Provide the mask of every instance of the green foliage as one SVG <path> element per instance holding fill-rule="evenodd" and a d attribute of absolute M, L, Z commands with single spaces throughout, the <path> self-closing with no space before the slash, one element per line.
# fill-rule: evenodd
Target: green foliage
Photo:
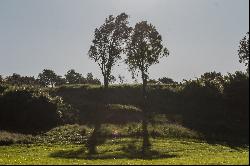
<path fill-rule="evenodd" d="M 72 114 L 77 115 L 77 112 L 67 104 L 66 105 L 60 97 L 52 97 L 47 93 L 41 89 L 30 87 L 25 86 L 21 87 L 10 86 L 8 89 L 6 89 L 0 97 L 0 123 L 1 129 L 26 133 L 32 133 L 41 131 L 49 129 L 58 125 L 64 122 L 65 123 L 71 122 L 73 119 L 75 123 L 77 121 L 72 118 Z"/>
<path fill-rule="evenodd" d="M 148 24 L 145 20 L 136 24 L 135 27 L 132 32 L 127 48 L 127 57 L 125 61 L 129 66 L 130 70 L 131 70 L 133 75 L 135 74 L 138 69 L 140 71 L 142 75 L 143 83 L 148 79 L 148 70 L 151 65 L 159 63 L 159 59 L 162 57 L 169 55 L 167 48 L 164 48 L 162 44 L 162 38 L 161 36 L 156 29 L 152 24 Z"/>
<path fill-rule="evenodd" d="M 233 115 L 230 117 L 231 121 L 240 121 L 245 122 L 248 127 L 247 122 L 249 123 L 249 76 L 246 74 L 242 72 L 237 72 L 234 74 L 228 74 L 225 79 L 224 91 L 223 95 L 225 99 L 227 108 L 227 114 Z"/>
<path fill-rule="evenodd" d="M 234 140 L 236 142 L 241 142 L 249 137 L 248 125 L 249 121 L 249 77 L 246 73 L 238 72 L 224 76 L 219 73 L 211 72 L 203 75 L 195 80 L 191 80 L 178 84 L 164 84 L 148 85 L 148 109 L 151 114 L 166 114 L 168 121 L 160 123 L 177 123 L 193 130 L 201 132 L 208 139 L 218 139 L 226 141 Z M 21 87 L 2 85 L 2 94 L 0 97 L 1 108 L 5 107 L 0 112 L 8 107 L 19 112 L 26 110 L 40 110 L 45 114 L 45 106 L 29 105 L 35 101 L 43 101 L 49 105 L 53 105 L 62 124 L 87 123 L 93 124 L 98 121 L 111 124 L 124 124 L 132 122 L 140 122 L 143 118 L 142 114 L 143 108 L 143 99 L 141 91 L 142 85 L 137 84 L 133 85 L 112 85 L 107 89 L 99 85 L 88 85 L 78 84 L 76 85 L 65 85 L 55 88 L 44 88 L 40 89 L 27 86 L 23 86 L 27 90 L 19 90 Z M 7 93 L 12 94 L 7 101 Z M 17 119 L 23 115 L 16 114 Z M 48 97 L 40 97 L 43 94 Z M 8 122 L 4 125 L 9 126 Z M 14 106 L 12 103 L 16 103 Z"/>
<path fill-rule="evenodd" d="M 91 129 L 85 126 L 73 125 L 64 125 L 66 126 L 62 126 L 54 128 L 51 130 L 43 134 L 39 135 L 35 137 L 36 143 L 43 144 L 59 144 L 63 145 L 70 144 L 82 144 L 86 143 L 87 137 L 89 137 L 90 133 L 91 133 Z"/>
<path fill-rule="evenodd" d="M 53 70 L 45 69 L 44 68 L 43 72 L 38 75 L 38 77 L 40 84 L 47 87 L 50 86 L 54 87 L 58 79 L 58 77 Z"/>
<path fill-rule="evenodd" d="M 99 79 L 95 78 L 94 77 L 92 73 L 88 73 L 87 76 L 86 80 L 86 84 L 100 85 L 101 85 L 101 83 Z"/>
<path fill-rule="evenodd" d="M 249 133 L 249 80 L 248 75 L 241 72 L 237 72 L 234 74 L 229 74 L 223 78 L 220 74 L 213 73 L 207 74 L 196 80 L 190 81 L 185 82 L 182 86 L 184 87 L 181 93 L 182 98 L 181 103 L 182 107 L 180 112 L 182 115 L 182 121 L 184 125 L 188 127 L 202 132 L 206 135 L 207 139 L 214 139 L 227 141 L 237 143 L 243 142 L 248 143 Z"/>
<path fill-rule="evenodd" d="M 11 133 L 4 131 L 0 131 L 0 146 L 5 146 L 15 144 L 29 144 L 34 143 L 34 139 L 35 140 L 33 136 L 29 135 L 17 134 Z"/>
<path fill-rule="evenodd" d="M 21 76 L 19 74 L 13 73 L 13 75 L 12 76 L 8 76 L 6 79 L 6 82 L 12 85 L 16 85 L 14 84 L 19 85 L 20 84 Z"/>
<path fill-rule="evenodd" d="M 0 84 L 0 96 L 5 90 L 6 88 L 7 90 L 8 86 L 4 84 Z"/>
<path fill-rule="evenodd" d="M 101 71 L 104 78 L 104 83 L 105 87 L 108 87 L 113 66 L 116 64 L 119 59 L 121 59 L 121 55 L 124 51 L 124 45 L 126 45 L 126 42 L 129 37 L 131 29 L 128 25 L 128 15 L 124 13 L 121 13 L 121 14 L 115 17 L 111 14 L 105 21 L 105 22 L 100 28 L 95 30 L 94 38 L 93 42 L 92 40 L 93 45 L 91 45 L 89 52 L 89 57 L 95 61 L 99 66 Z"/>
<path fill-rule="evenodd" d="M 66 79 L 64 78 L 61 77 L 63 76 L 56 76 L 55 80 L 55 84 L 53 85 L 58 86 L 60 86 L 66 84 Z"/>
<path fill-rule="evenodd" d="M 155 125 L 150 125 L 148 126 L 149 134 L 154 138 L 172 138 L 181 139 L 185 138 L 196 139 L 201 139 L 202 137 L 201 133 L 196 132 L 177 124 L 153 124 Z M 106 124 L 102 125 L 102 129 L 101 129 L 104 134 L 103 135 L 110 138 L 130 137 L 132 137 L 137 138 L 143 136 L 142 125 L 141 123 L 127 123 L 129 124 L 118 125 Z"/>
<path fill-rule="evenodd" d="M 75 71 L 76 70 L 72 69 L 70 70 L 69 70 L 65 76 L 66 80 L 68 84 L 78 84 L 85 83 L 86 81 L 82 76 L 80 73 L 75 72 Z"/>
<path fill-rule="evenodd" d="M 6 77 L 5 82 L 7 84 L 14 85 L 18 86 L 17 85 L 21 86 L 22 85 L 30 85 L 34 86 L 35 85 L 39 85 L 39 83 L 34 77 L 24 76 L 18 75 L 20 74 L 13 73 L 13 75 L 11 76 Z"/>
<path fill-rule="evenodd" d="M 203 75 L 195 80 L 186 81 L 180 84 L 170 84 L 148 85 L 148 105 L 147 109 L 152 113 L 159 113 L 166 114 L 171 122 L 179 123 L 191 129 L 202 133 L 208 138 L 225 140 L 229 141 L 235 139 L 239 139 L 235 142 L 240 142 L 248 138 L 249 108 L 249 79 L 247 74 L 241 73 L 229 74 L 223 77 L 220 73 L 210 72 Z M 143 107 L 143 99 L 141 91 L 142 85 L 125 85 L 113 85 L 105 90 L 102 86 L 78 85 L 66 86 L 56 89 L 54 93 L 62 97 L 66 102 L 79 109 L 80 122 L 85 123 L 100 120 L 104 123 L 124 124 L 130 122 L 138 122 L 142 120 L 142 114 L 132 110 L 131 106 L 141 111 Z M 216 138 L 216 135 L 222 135 L 219 137 Z"/>
<path fill-rule="evenodd" d="M 248 31 L 246 35 L 240 42 L 238 53 L 240 60 L 239 59 L 240 63 L 244 63 L 247 68 L 247 72 L 249 73 L 249 33 Z"/>

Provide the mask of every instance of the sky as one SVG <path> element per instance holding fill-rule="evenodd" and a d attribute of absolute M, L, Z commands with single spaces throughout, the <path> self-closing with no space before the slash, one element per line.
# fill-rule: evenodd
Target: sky
<path fill-rule="evenodd" d="M 129 20 L 132 27 L 138 22 L 145 20 L 155 25 L 158 31 L 162 36 L 164 46 L 169 49 L 170 55 L 166 58 L 161 59 L 159 64 L 154 65 L 149 69 L 150 79 L 157 79 L 161 77 L 170 77 L 177 81 L 181 81 L 184 79 L 193 79 L 207 72 L 217 71 L 223 74 L 230 73 L 240 70 L 245 70 L 244 65 L 239 63 L 239 59 L 237 53 L 239 42 L 249 30 L 249 0 L 0 0 L 0 75 L 6 76 L 15 73 L 30 76 L 36 76 L 44 69 L 51 69 L 60 75 L 64 75 L 68 70 L 73 69 L 85 75 L 90 72 L 95 76 L 102 80 L 102 76 L 98 65 L 88 58 L 87 53 L 94 36 L 94 30 L 103 24 L 106 17 L 110 15 L 117 15 L 124 12 L 130 16 Z M 120 62 L 114 69 L 112 74 L 117 77 L 119 75 L 125 76 L 127 82 L 132 82 L 131 73 L 127 71 L 127 66 Z"/>

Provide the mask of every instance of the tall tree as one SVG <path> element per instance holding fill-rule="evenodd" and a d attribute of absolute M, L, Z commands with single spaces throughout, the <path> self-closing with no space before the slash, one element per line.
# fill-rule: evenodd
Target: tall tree
<path fill-rule="evenodd" d="M 107 88 L 109 84 L 110 79 L 113 66 L 114 66 L 119 59 L 121 59 L 121 55 L 125 50 L 125 46 L 130 35 L 132 28 L 128 26 L 128 15 L 124 13 L 122 13 L 116 17 L 115 18 L 112 14 L 106 19 L 104 24 L 98 29 L 95 30 L 94 39 L 92 42 L 94 44 L 92 44 L 88 53 L 90 58 L 97 62 L 101 70 L 104 80 L 104 84 L 105 88 Z"/>
<path fill-rule="evenodd" d="M 143 136 L 143 142 L 142 151 L 143 155 L 145 155 L 149 149 L 150 145 L 149 137 L 149 133 L 147 128 L 148 124 L 147 116 L 148 112 L 147 109 L 147 105 L 148 101 L 147 100 L 146 87 L 147 85 L 149 68 L 151 65 L 159 63 L 159 59 L 162 57 L 169 55 L 168 49 L 164 47 L 163 46 L 162 42 L 162 38 L 161 36 L 156 29 L 152 24 L 148 24 L 145 20 L 136 24 L 135 27 L 132 32 L 131 37 L 126 50 L 127 50 L 127 57 L 125 61 L 129 66 L 129 69 L 133 72 L 133 76 L 138 74 L 138 72 L 141 72 L 141 76 L 143 83 L 143 90 L 144 104 L 143 112 L 144 116 L 142 124 Z"/>
<path fill-rule="evenodd" d="M 239 59 L 240 63 L 244 63 L 245 65 L 246 67 L 247 65 L 247 71 L 249 74 L 249 33 L 248 31 L 246 35 L 240 42 L 238 53 L 240 60 Z"/>
<path fill-rule="evenodd" d="M 38 78 L 41 85 L 45 86 L 49 86 L 54 87 L 58 79 L 58 78 L 54 71 L 53 70 L 45 69 L 44 68 L 43 72 L 38 75 Z"/>
<path fill-rule="evenodd" d="M 148 77 L 149 68 L 151 65 L 159 63 L 159 59 L 162 57 L 170 55 L 168 49 L 163 46 L 162 42 L 162 38 L 161 36 L 156 29 L 152 24 L 148 24 L 145 20 L 141 22 L 136 24 L 135 27 L 132 32 L 130 40 L 128 44 L 127 51 L 127 58 L 125 61 L 129 66 L 130 71 L 132 71 L 133 75 L 134 76 L 138 74 L 138 71 L 141 72 L 141 76 L 143 83 L 143 94 L 145 98 L 146 93 L 146 89 Z"/>

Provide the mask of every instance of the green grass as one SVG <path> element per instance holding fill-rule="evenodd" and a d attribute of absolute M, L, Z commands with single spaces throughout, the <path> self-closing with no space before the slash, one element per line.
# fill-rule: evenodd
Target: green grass
<path fill-rule="evenodd" d="M 171 139 L 151 139 L 152 145 L 151 158 L 145 159 L 141 159 L 140 150 L 141 143 L 140 139 L 132 139 L 124 138 L 122 139 L 109 139 L 105 144 L 98 146 L 98 154 L 89 157 L 86 152 L 87 151 L 84 145 L 32 145 L 22 145 L 0 146 L 0 164 L 83 164 L 101 164 L 99 165 L 108 164 L 120 164 L 124 165 L 131 164 L 201 164 L 249 164 L 249 147 L 241 148 L 231 148 L 223 145 L 209 144 L 199 141 L 186 140 L 182 139 L 181 140 Z"/>
<path fill-rule="evenodd" d="M 25 144 L 58 144 L 62 145 L 69 144 L 84 144 L 94 130 L 94 126 L 83 125 L 79 125 L 75 124 L 76 125 L 67 125 L 56 127 L 44 133 L 37 135 L 31 135 L 17 134 L 4 131 L 0 131 L 0 145 Z M 149 135 L 155 138 L 174 138 L 179 139 L 188 138 L 197 139 L 201 138 L 200 134 L 196 132 L 182 126 L 175 124 L 156 124 L 148 126 Z M 102 124 L 100 130 L 102 137 L 106 137 L 111 138 L 115 136 L 120 138 L 123 137 L 129 138 L 142 137 L 142 127 L 141 123 L 130 123 L 128 124 L 119 125 L 109 124 Z"/>
<path fill-rule="evenodd" d="M 46 144 L 81 144 L 85 143 L 87 138 L 90 136 L 94 129 L 93 126 L 81 125 L 66 125 L 64 126 L 57 127 L 43 134 L 38 135 L 34 138 L 35 142 L 33 143 Z M 157 124 L 155 125 L 148 125 L 148 129 L 150 136 L 157 138 L 166 138 L 185 139 L 189 138 L 194 139 L 198 139 L 202 136 L 198 133 L 182 126 L 175 124 L 169 124 L 161 125 Z M 142 127 L 141 123 L 131 123 L 129 124 L 120 125 L 108 124 L 102 124 L 100 130 L 102 137 L 106 137 L 111 138 L 115 136 L 120 138 L 122 137 L 131 138 L 142 137 Z M 1 131 L 0 133 L 0 139 L 1 137 Z"/>

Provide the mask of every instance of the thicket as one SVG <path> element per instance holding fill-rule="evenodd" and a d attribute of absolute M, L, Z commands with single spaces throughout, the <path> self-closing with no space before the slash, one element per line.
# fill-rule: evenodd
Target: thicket
<path fill-rule="evenodd" d="M 121 124 L 132 122 L 141 122 L 142 118 L 143 100 L 142 93 L 142 85 L 113 85 L 106 89 L 102 86 L 98 85 L 86 85 L 82 84 L 74 85 L 65 85 L 54 88 L 44 88 L 40 89 L 36 87 L 12 86 L 2 84 L 0 87 L 0 130 L 6 130 L 27 133 L 36 132 L 40 132 L 62 124 L 95 124 L 95 122 Z M 223 76 L 219 73 L 214 72 L 210 73 L 206 73 L 195 80 L 186 80 L 181 83 L 165 84 L 149 84 L 148 89 L 148 109 L 153 115 L 160 114 L 165 114 L 168 119 L 174 123 L 178 123 L 191 129 L 202 132 L 205 136 L 210 137 L 233 139 L 238 138 L 248 140 L 249 136 L 249 77 L 247 73 L 239 72 Z"/>
<path fill-rule="evenodd" d="M 192 129 L 200 131 L 204 133 L 209 137 L 226 137 L 230 139 L 237 137 L 247 140 L 249 136 L 249 78 L 248 74 L 242 72 L 238 72 L 224 76 L 219 73 L 214 72 L 210 73 L 206 73 L 195 80 L 187 80 L 178 84 L 150 84 L 148 87 L 148 110 L 153 114 L 166 114 L 168 119 L 174 122 L 179 123 Z M 106 89 L 100 86 L 82 85 L 64 86 L 54 89 L 52 94 L 60 96 L 67 102 L 79 109 L 80 123 L 93 123 L 101 120 L 102 123 L 124 123 L 132 121 L 138 121 L 142 120 L 141 113 L 133 110 L 143 110 L 142 85 L 114 85 Z M 132 106 L 137 108 L 126 112 L 122 106 Z M 116 106 L 121 104 L 121 108 L 111 109 L 114 107 L 106 107 L 107 104 Z"/>
<path fill-rule="evenodd" d="M 0 86 L 2 90 L 0 96 L 0 130 L 5 130 L 23 133 L 36 133 L 47 130 L 64 123 L 71 123 L 72 121 L 77 122 L 76 117 L 71 116 L 72 114 L 77 115 L 77 110 L 74 110 L 70 105 L 63 102 L 62 98 L 58 97 L 53 97 L 48 94 L 45 90 L 37 88 L 22 86 L 21 87 L 15 86 L 8 86 Z"/>

